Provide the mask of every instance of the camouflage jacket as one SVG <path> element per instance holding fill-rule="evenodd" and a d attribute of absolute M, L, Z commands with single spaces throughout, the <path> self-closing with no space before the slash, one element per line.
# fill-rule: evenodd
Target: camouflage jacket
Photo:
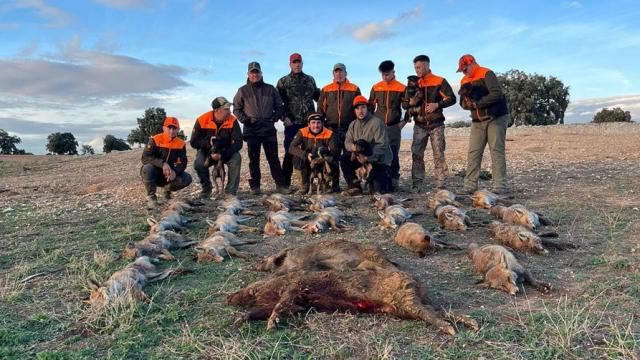
<path fill-rule="evenodd" d="M 313 77 L 302 72 L 298 74 L 291 73 L 281 78 L 277 83 L 276 87 L 281 97 L 284 104 L 285 116 L 289 118 L 295 125 L 307 125 L 307 115 L 315 111 L 314 100 L 318 100 L 321 91 L 317 87 Z"/>

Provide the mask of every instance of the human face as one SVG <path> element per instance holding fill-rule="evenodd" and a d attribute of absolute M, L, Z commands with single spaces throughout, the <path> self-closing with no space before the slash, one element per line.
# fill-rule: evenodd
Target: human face
<path fill-rule="evenodd" d="M 463 74 L 466 76 L 471 76 L 471 75 L 475 69 L 477 65 L 478 64 L 468 64 L 470 65 L 466 65 L 462 70 Z"/>
<path fill-rule="evenodd" d="M 340 69 L 337 69 L 333 71 L 333 75 L 334 81 L 339 82 L 337 83 L 342 83 L 346 80 L 347 72 Z"/>
<path fill-rule="evenodd" d="M 320 120 L 311 120 L 308 125 L 311 132 L 315 134 L 316 134 L 320 133 L 323 129 L 323 122 Z"/>
<path fill-rule="evenodd" d="M 223 122 L 230 114 L 230 110 L 225 108 L 214 109 L 214 117 L 216 122 Z"/>
<path fill-rule="evenodd" d="M 177 136 L 179 129 L 173 126 L 163 126 L 163 130 L 164 134 L 170 137 L 170 139 L 174 139 Z"/>
<path fill-rule="evenodd" d="M 362 104 L 355 107 L 355 112 L 357 119 L 362 120 L 367 116 L 368 112 L 368 108 L 366 104 Z"/>
<path fill-rule="evenodd" d="M 247 73 L 249 81 L 252 83 L 256 83 L 262 80 L 262 75 L 261 71 L 255 70 L 253 70 Z"/>
<path fill-rule="evenodd" d="M 388 83 L 395 79 L 395 71 L 393 70 L 386 72 L 381 72 L 381 76 L 383 81 L 387 83 Z"/>
<path fill-rule="evenodd" d="M 290 62 L 290 65 L 291 71 L 295 74 L 301 73 L 303 66 L 302 60 L 297 60 L 297 59 L 292 62 Z"/>
<path fill-rule="evenodd" d="M 430 70 L 430 66 L 429 62 L 423 61 L 419 61 L 414 63 L 414 68 L 415 72 L 418 77 L 421 77 L 427 74 Z"/>

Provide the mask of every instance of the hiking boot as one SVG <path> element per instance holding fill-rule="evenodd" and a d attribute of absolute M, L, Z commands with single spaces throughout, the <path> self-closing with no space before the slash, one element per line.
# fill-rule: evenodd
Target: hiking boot
<path fill-rule="evenodd" d="M 250 191 L 252 195 L 260 195 L 261 193 L 261 192 L 260 188 L 252 188 Z"/>
<path fill-rule="evenodd" d="M 309 184 L 303 184 L 301 187 L 295 194 L 300 195 L 304 195 L 308 194 L 310 186 Z"/>
<path fill-rule="evenodd" d="M 276 188 L 276 192 L 284 195 L 288 195 L 291 194 L 291 190 L 286 186 L 279 186 Z"/>
<path fill-rule="evenodd" d="M 338 194 L 342 191 L 341 190 L 339 186 L 334 186 L 333 188 L 332 186 L 331 193 Z"/>
<path fill-rule="evenodd" d="M 495 194 L 507 199 L 512 197 L 512 193 L 511 192 L 508 188 L 504 187 L 496 187 L 491 190 L 494 194 Z"/>
<path fill-rule="evenodd" d="M 462 189 L 458 190 L 456 194 L 459 195 L 471 195 L 476 192 L 477 189 L 474 188 L 464 187 Z"/>
<path fill-rule="evenodd" d="M 148 210 L 152 210 L 156 208 L 158 205 L 157 198 L 155 194 L 153 195 L 148 195 L 147 198 L 147 208 Z"/>
<path fill-rule="evenodd" d="M 210 199 L 211 195 L 212 195 L 212 191 L 210 190 L 202 190 L 200 194 L 199 195 L 199 199 L 203 200 L 207 200 Z"/>
<path fill-rule="evenodd" d="M 163 194 L 163 198 L 166 202 L 167 201 L 171 200 L 172 196 L 171 195 L 171 191 L 167 188 L 165 188 Z"/>
<path fill-rule="evenodd" d="M 392 178 L 391 181 L 391 188 L 393 191 L 397 191 L 399 188 L 399 179 L 395 178 Z"/>

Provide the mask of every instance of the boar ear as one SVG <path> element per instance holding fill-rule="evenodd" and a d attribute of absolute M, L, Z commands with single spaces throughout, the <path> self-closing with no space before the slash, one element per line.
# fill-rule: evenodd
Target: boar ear
<path fill-rule="evenodd" d="M 385 217 L 383 212 L 382 211 L 378 211 L 378 214 L 381 219 L 385 219 L 383 218 Z"/>
<path fill-rule="evenodd" d="M 148 218 L 147 219 L 147 223 L 151 226 L 155 226 L 153 225 L 157 224 L 157 220 L 153 219 L 155 218 L 150 217 Z"/>

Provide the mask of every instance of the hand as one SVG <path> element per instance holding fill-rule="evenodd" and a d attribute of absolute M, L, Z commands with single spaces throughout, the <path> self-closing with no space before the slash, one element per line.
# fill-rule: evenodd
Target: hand
<path fill-rule="evenodd" d="M 311 153 L 310 153 L 308 154 L 307 155 L 307 160 L 311 163 L 313 159 L 313 157 Z"/>
<path fill-rule="evenodd" d="M 172 170 L 168 163 L 164 162 L 163 165 L 162 169 L 164 177 L 167 178 L 169 177 Z"/>
<path fill-rule="evenodd" d="M 169 182 L 172 181 L 176 178 L 176 174 L 174 170 L 170 170 L 170 174 L 168 178 L 167 179 Z"/>
<path fill-rule="evenodd" d="M 356 151 L 356 147 L 355 144 L 352 144 L 351 148 L 351 152 L 355 152 Z"/>
<path fill-rule="evenodd" d="M 408 123 L 405 121 L 401 121 L 398 123 L 398 127 L 401 129 Z"/>
<path fill-rule="evenodd" d="M 475 109 L 476 107 L 476 105 L 474 101 L 470 98 L 465 96 L 465 97 L 462 98 L 462 102 L 463 108 L 470 109 Z"/>
<path fill-rule="evenodd" d="M 437 110 L 439 107 L 438 103 L 427 103 L 425 107 L 425 111 L 428 113 L 431 113 Z"/>
<path fill-rule="evenodd" d="M 283 123 L 285 127 L 289 127 L 289 126 L 293 125 L 293 123 L 289 117 L 285 117 L 283 121 Z"/>
<path fill-rule="evenodd" d="M 217 161 L 221 159 L 221 155 L 218 153 L 212 153 L 211 155 L 211 159 L 215 161 Z"/>

